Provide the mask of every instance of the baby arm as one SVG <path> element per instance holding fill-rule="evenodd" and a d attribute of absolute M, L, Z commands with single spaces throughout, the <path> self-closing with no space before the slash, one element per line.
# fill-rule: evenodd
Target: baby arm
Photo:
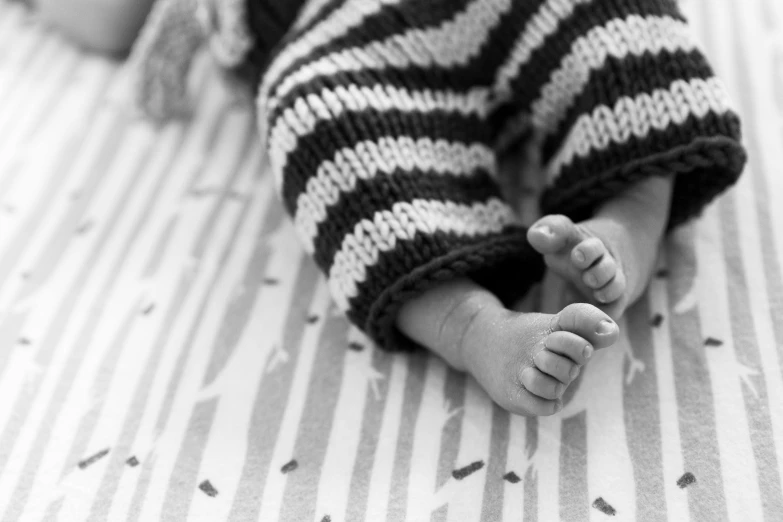
<path fill-rule="evenodd" d="M 127 52 L 143 24 L 154 0 L 35 0 L 35 5 L 44 20 L 61 30 L 71 38 L 88 48 L 96 51 L 117 54 Z"/>

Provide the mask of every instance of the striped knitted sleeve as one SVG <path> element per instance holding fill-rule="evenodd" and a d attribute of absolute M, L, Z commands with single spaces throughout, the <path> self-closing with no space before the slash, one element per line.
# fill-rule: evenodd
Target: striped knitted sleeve
<path fill-rule="evenodd" d="M 305 248 L 326 275 L 333 299 L 351 320 L 385 348 L 396 349 L 408 343 L 394 327 L 395 316 L 402 303 L 437 283 L 461 276 L 472 277 L 503 297 L 521 296 L 541 274 L 544 265 L 529 245 L 513 211 L 502 199 L 495 178 L 497 166 L 488 119 L 491 77 L 496 68 L 490 64 L 503 58 L 487 45 L 509 34 L 503 14 L 491 1 L 440 0 L 427 3 L 389 0 L 311 1 L 269 62 L 258 93 L 259 115 L 279 193 Z"/>
<path fill-rule="evenodd" d="M 588 217 L 597 206 L 632 183 L 649 175 L 675 175 L 669 228 L 697 215 L 710 200 L 737 180 L 745 163 L 745 153 L 740 141 L 740 124 L 722 85 L 693 38 L 675 0 L 545 0 L 527 24 L 537 49 L 531 53 L 520 52 L 498 76 L 498 89 L 530 117 L 539 138 L 549 185 L 541 200 L 544 213 L 562 213 L 578 220 Z"/>

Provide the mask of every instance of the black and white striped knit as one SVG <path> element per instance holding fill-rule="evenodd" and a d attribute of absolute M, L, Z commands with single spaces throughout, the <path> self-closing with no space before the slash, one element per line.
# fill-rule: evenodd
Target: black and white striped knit
<path fill-rule="evenodd" d="M 740 124 L 722 85 L 693 39 L 675 0 L 310 0 L 269 60 L 258 93 L 259 118 L 278 188 L 306 249 L 327 276 L 333 299 L 351 320 L 387 349 L 405 344 L 393 323 L 401 303 L 439 282 L 467 274 L 505 298 L 520 297 L 543 273 L 542 261 L 525 240 L 525 231 L 498 190 L 496 145 L 524 135 L 539 144 L 549 182 L 541 200 L 544 213 L 563 213 L 577 220 L 587 217 L 603 202 L 645 176 L 675 175 L 670 228 L 698 214 L 704 205 L 738 178 L 746 158 L 740 142 Z"/>

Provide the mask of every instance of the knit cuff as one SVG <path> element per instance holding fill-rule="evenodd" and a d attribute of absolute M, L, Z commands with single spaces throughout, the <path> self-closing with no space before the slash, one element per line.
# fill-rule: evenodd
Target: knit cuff
<path fill-rule="evenodd" d="M 542 257 L 534 251 L 527 241 L 525 230 L 519 227 L 511 227 L 504 231 L 469 241 L 443 237 L 420 236 L 400 247 L 393 257 L 403 260 L 399 270 L 389 270 L 387 266 L 395 261 L 387 260 L 370 275 L 376 281 L 365 286 L 365 292 L 352 300 L 348 317 L 368 334 L 380 347 L 391 351 L 415 349 L 419 346 L 398 330 L 395 321 L 401 307 L 407 302 L 439 284 L 462 277 L 469 277 L 492 292 L 505 304 L 509 306 L 525 295 L 533 284 L 542 278 L 545 268 Z M 430 258 L 418 256 L 412 253 L 418 251 Z"/>
<path fill-rule="evenodd" d="M 526 243 L 525 233 L 511 207 L 503 201 L 496 180 L 496 157 L 488 142 L 490 133 L 485 123 L 483 106 L 469 97 L 449 92 L 425 92 L 382 84 L 366 73 L 363 77 L 350 77 L 350 87 L 332 87 L 316 82 L 299 86 L 294 95 L 274 98 L 262 104 L 266 118 L 270 163 L 284 202 L 304 246 L 327 277 L 333 299 L 341 310 L 384 348 L 397 349 L 409 345 L 394 328 L 394 317 L 403 302 L 441 281 L 469 275 L 499 294 L 508 287 L 519 297 L 539 275 L 531 266 L 540 266 L 540 260 Z"/>
<path fill-rule="evenodd" d="M 282 134 L 270 133 L 272 170 L 280 175 L 282 198 L 303 244 L 327 277 L 331 295 L 339 309 L 383 348 L 393 350 L 414 346 L 394 328 L 396 314 L 404 303 L 437 284 L 461 277 L 471 277 L 508 302 L 525 294 L 530 284 L 541 277 L 541 258 L 527 243 L 525 233 L 511 207 L 500 198 L 499 190 L 492 177 L 494 158 L 487 146 L 479 143 L 467 144 L 452 134 L 460 124 L 442 126 L 450 138 L 388 136 L 396 128 L 406 134 L 418 131 L 435 135 L 433 127 L 411 125 L 401 113 L 389 113 L 376 121 L 374 116 L 364 111 L 344 119 L 339 118 L 300 140 L 286 161 L 276 145 L 286 141 Z M 438 120 L 430 115 L 425 121 L 434 126 Z M 344 140 L 349 135 L 355 136 L 358 141 Z M 357 129 L 366 130 L 360 139 Z"/>
<path fill-rule="evenodd" d="M 599 9 L 597 4 L 584 4 L 583 13 L 572 22 L 572 35 L 558 42 L 550 56 L 539 59 L 541 70 L 549 70 L 547 78 L 531 105 L 533 125 L 543 137 L 542 154 L 547 167 L 548 187 L 543 196 L 541 209 L 548 213 L 562 213 L 579 220 L 589 217 L 599 205 L 645 177 L 675 175 L 669 227 L 673 227 L 694 216 L 719 193 L 736 181 L 745 163 L 745 153 L 740 143 L 740 124 L 723 86 L 692 36 L 690 29 L 672 0 L 635 1 L 606 0 Z"/>
<path fill-rule="evenodd" d="M 568 138 L 547 167 L 551 183 L 543 195 L 542 208 L 545 213 L 562 213 L 576 220 L 586 219 L 604 202 L 639 181 L 650 176 L 675 176 L 668 228 L 672 228 L 699 214 L 708 203 L 738 179 L 747 158 L 742 146 L 739 118 L 730 108 L 722 86 L 716 78 L 706 80 L 676 81 L 667 89 L 662 89 L 618 101 L 612 109 L 600 107 L 579 120 L 570 130 Z"/>

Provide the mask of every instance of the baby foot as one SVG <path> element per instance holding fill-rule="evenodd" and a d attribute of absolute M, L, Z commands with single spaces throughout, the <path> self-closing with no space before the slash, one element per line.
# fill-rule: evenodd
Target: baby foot
<path fill-rule="evenodd" d="M 557 314 L 521 314 L 505 310 L 499 313 L 493 307 L 487 307 L 488 312 L 476 316 L 462 340 L 462 353 L 466 368 L 500 406 L 516 414 L 542 416 L 554 414 L 562 409 L 562 396 L 569 384 L 579 375 L 581 367 L 589 360 L 595 350 L 611 346 L 618 339 L 619 329 L 610 317 L 592 305 L 584 304 L 571 304 Z"/>
<path fill-rule="evenodd" d="M 533 225 L 528 232 L 528 240 L 535 249 L 542 254 L 548 267 L 574 285 L 588 299 L 615 319 L 619 319 L 628 307 L 642 295 L 652 275 L 661 233 L 653 234 L 640 233 L 638 227 L 629 227 L 622 221 L 603 216 L 577 223 L 562 215 L 550 215 L 542 218 Z"/>
<path fill-rule="evenodd" d="M 576 224 L 563 215 L 548 215 L 537 221 L 528 232 L 528 242 L 544 256 L 545 262 L 555 273 L 569 281 L 588 299 L 615 319 L 619 319 L 628 307 L 639 299 L 646 289 L 652 276 L 658 252 L 668 219 L 673 182 L 671 177 L 651 177 L 636 184 L 601 206 L 594 217 Z"/>

